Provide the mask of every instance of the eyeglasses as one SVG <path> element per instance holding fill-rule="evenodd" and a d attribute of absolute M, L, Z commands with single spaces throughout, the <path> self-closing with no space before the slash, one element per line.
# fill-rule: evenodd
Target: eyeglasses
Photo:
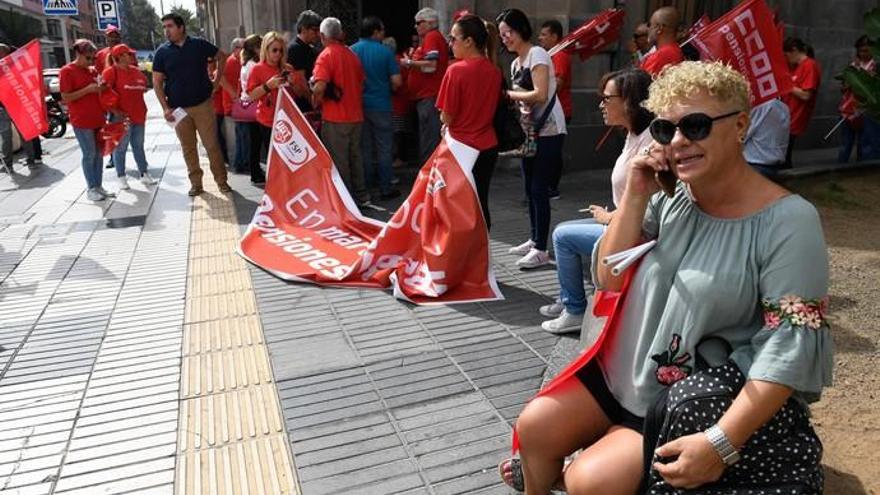
<path fill-rule="evenodd" d="M 633 36 L 634 39 L 636 39 L 649 36 L 648 35 L 648 33 L 634 33 Z"/>
<path fill-rule="evenodd" d="M 602 102 L 607 104 L 610 99 L 615 98 L 621 98 L 622 96 L 623 95 L 619 95 L 611 94 L 612 95 L 601 94 L 599 97 Z"/>
<path fill-rule="evenodd" d="M 684 116 L 679 120 L 677 124 L 665 119 L 655 119 L 650 125 L 650 132 L 655 141 L 661 144 L 666 145 L 670 144 L 674 137 L 677 129 L 689 140 L 694 141 L 699 141 L 708 137 L 715 121 L 739 114 L 741 111 L 734 111 L 715 117 L 710 117 L 703 113 L 695 113 Z"/>
<path fill-rule="evenodd" d="M 425 20 L 418 20 L 420 21 L 416 21 L 415 26 L 419 26 L 424 23 L 429 22 Z"/>
<path fill-rule="evenodd" d="M 283 52 L 283 49 L 279 48 L 272 48 L 268 51 L 271 53 L 279 53 Z"/>

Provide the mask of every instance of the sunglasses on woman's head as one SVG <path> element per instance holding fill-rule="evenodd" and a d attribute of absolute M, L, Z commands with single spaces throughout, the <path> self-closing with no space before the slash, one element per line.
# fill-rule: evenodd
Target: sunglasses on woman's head
<path fill-rule="evenodd" d="M 734 111 L 715 117 L 710 117 L 703 113 L 695 113 L 684 116 L 679 120 L 677 124 L 665 119 L 656 119 L 650 123 L 650 132 L 655 141 L 661 144 L 666 145 L 670 144 L 674 137 L 677 129 L 690 141 L 699 141 L 708 137 L 712 130 L 713 122 L 722 119 L 739 114 L 741 111 Z"/>

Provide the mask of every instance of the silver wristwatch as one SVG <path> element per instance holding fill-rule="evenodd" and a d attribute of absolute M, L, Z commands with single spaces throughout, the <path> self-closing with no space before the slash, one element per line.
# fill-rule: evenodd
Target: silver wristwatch
<path fill-rule="evenodd" d="M 740 460 L 740 454 L 730 442 L 723 430 L 716 424 L 704 431 L 707 438 L 721 458 L 725 465 L 731 466 Z"/>

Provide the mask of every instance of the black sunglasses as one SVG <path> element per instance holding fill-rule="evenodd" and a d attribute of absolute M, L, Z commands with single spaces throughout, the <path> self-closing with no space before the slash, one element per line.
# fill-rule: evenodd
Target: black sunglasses
<path fill-rule="evenodd" d="M 679 120 L 677 124 L 665 119 L 656 119 L 650 123 L 650 132 L 655 141 L 661 144 L 666 145 L 670 144 L 678 128 L 686 138 L 692 141 L 699 141 L 708 137 L 712 130 L 713 122 L 722 119 L 739 114 L 739 110 L 715 117 L 710 117 L 703 113 L 695 113 L 684 116 Z"/>

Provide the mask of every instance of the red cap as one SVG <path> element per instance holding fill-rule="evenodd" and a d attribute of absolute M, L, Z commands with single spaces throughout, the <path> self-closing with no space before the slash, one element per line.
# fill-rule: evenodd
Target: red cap
<path fill-rule="evenodd" d="M 116 26 L 111 24 L 110 26 L 109 24 L 105 30 L 105 34 L 115 33 L 119 33 L 119 28 Z"/>
<path fill-rule="evenodd" d="M 119 44 L 111 48 L 110 53 L 113 57 L 117 58 L 125 54 L 130 54 L 134 51 L 125 44 Z"/>

